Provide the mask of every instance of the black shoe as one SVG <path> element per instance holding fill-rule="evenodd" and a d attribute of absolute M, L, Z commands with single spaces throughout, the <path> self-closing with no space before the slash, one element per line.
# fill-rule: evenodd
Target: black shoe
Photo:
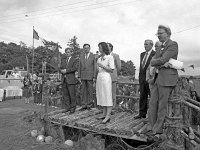
<path fill-rule="evenodd" d="M 91 106 L 87 106 L 87 110 L 91 110 Z"/>
<path fill-rule="evenodd" d="M 70 111 L 70 108 L 63 110 L 62 113 L 65 113 Z"/>
<path fill-rule="evenodd" d="M 100 120 L 102 120 L 106 118 L 104 117 L 98 117 L 95 119 Z"/>
<path fill-rule="evenodd" d="M 146 118 L 146 116 L 138 115 L 133 118 L 135 119 L 139 119 Z"/>
<path fill-rule="evenodd" d="M 79 110 L 79 111 L 83 111 L 87 109 L 87 106 L 82 106 Z"/>
<path fill-rule="evenodd" d="M 111 119 L 109 118 L 108 120 L 104 122 L 102 120 L 101 124 L 105 124 L 109 123 Z"/>
<path fill-rule="evenodd" d="M 74 113 L 76 109 L 75 108 L 71 108 L 73 109 L 70 109 L 70 113 L 68 114 L 73 114 Z"/>
<path fill-rule="evenodd" d="M 115 114 L 112 110 L 111 113 L 111 115 L 114 115 Z"/>
<path fill-rule="evenodd" d="M 158 142 L 160 139 L 160 134 L 153 134 L 155 135 L 148 136 L 147 139 L 147 143 L 150 144 Z"/>

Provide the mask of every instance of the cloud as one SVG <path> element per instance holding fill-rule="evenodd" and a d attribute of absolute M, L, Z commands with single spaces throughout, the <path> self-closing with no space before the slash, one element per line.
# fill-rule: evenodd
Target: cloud
<path fill-rule="evenodd" d="M 1 16 L 28 12 L 29 17 L 19 16 L 23 17 L 21 21 L 17 21 L 8 23 L 1 23 L 3 18 L 0 18 L 0 28 L 2 35 L 0 36 L 0 40 L 5 39 L 9 40 L 22 41 L 29 45 L 32 45 L 32 31 L 33 25 L 39 34 L 43 38 L 57 42 L 63 47 L 62 52 L 67 47 L 67 43 L 75 34 L 78 38 L 78 42 L 81 46 L 85 43 L 91 44 L 91 51 L 96 52 L 98 49 L 98 43 L 102 41 L 109 42 L 114 45 L 114 51 L 120 55 L 121 59 L 126 60 L 132 60 L 138 70 L 140 59 L 140 53 L 144 51 L 144 39 L 152 39 L 154 42 L 158 40 L 155 34 L 157 31 L 158 24 L 165 24 L 169 25 L 172 31 L 172 40 L 178 41 L 179 49 L 179 55 L 178 59 L 182 61 L 186 64 L 194 63 L 197 67 L 200 62 L 197 54 L 199 53 L 200 43 L 196 39 L 200 39 L 199 28 L 178 33 L 176 32 L 196 26 L 200 24 L 200 11 L 198 7 L 200 5 L 200 1 L 196 0 L 184 0 L 186 1 L 179 0 L 167 2 L 162 0 L 156 0 L 152 1 L 146 0 L 134 1 L 130 3 L 125 3 L 128 1 L 120 1 L 125 4 L 109 7 L 105 7 L 98 9 L 90 9 L 91 7 L 82 7 L 82 9 L 77 9 L 74 11 L 81 10 L 73 13 L 67 13 L 71 7 L 57 8 L 54 9 L 44 17 L 41 12 L 37 12 L 38 16 L 32 17 L 34 13 L 30 13 L 31 11 L 42 10 L 44 9 L 72 3 L 81 2 L 81 0 L 75 0 L 77 1 L 70 0 L 66 1 L 62 0 L 52 1 L 54 0 L 36 0 L 32 1 L 22 0 L 15 0 L 9 1 L 5 0 L 1 0 L 0 7 Z M 35 41 L 35 46 L 41 45 L 41 41 Z M 96 0 L 96 4 L 105 0 Z M 85 11 L 80 11 L 83 9 L 88 9 Z M 91 4 L 91 2 L 87 2 L 86 4 Z M 76 5 L 72 7 L 80 6 L 81 5 Z M 64 9 L 66 11 L 60 11 Z"/>

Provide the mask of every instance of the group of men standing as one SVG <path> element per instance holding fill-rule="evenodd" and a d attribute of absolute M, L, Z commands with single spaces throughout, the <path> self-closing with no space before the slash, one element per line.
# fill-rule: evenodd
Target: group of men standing
<path fill-rule="evenodd" d="M 140 58 L 139 82 L 140 88 L 139 114 L 134 118 L 137 119 L 144 118 L 148 117 L 149 123 L 149 130 L 146 132 L 150 132 L 154 136 L 159 136 L 163 131 L 163 125 L 165 118 L 167 110 L 167 103 L 171 92 L 176 84 L 178 80 L 178 74 L 176 69 L 174 69 L 168 61 L 172 58 L 173 59 L 177 59 L 178 53 L 178 44 L 170 39 L 171 31 L 169 27 L 163 25 L 159 25 L 156 36 L 158 37 L 159 41 L 155 45 L 155 52 L 153 49 L 153 45 L 154 45 L 152 40 L 145 40 L 144 44 L 145 52 L 141 53 Z M 74 73 L 78 71 L 78 79 L 82 86 L 81 93 L 82 97 L 81 98 L 82 106 L 80 110 L 90 109 L 94 102 L 93 91 L 97 73 L 96 62 L 99 56 L 94 54 L 90 50 L 90 44 L 83 44 L 83 50 L 78 58 L 72 54 L 72 49 L 66 49 L 65 52 L 67 57 L 62 60 L 62 67 L 61 71 L 62 75 L 62 82 L 63 96 L 62 105 L 65 110 L 71 113 L 75 112 L 76 106 L 75 85 L 78 84 Z M 112 92 L 114 108 L 116 104 L 116 89 L 117 77 L 118 73 L 121 68 L 121 62 L 119 56 L 113 52 L 113 45 L 108 42 L 108 47 L 114 59 L 115 63 L 115 69 L 113 73 L 111 73 L 112 83 Z M 148 97 L 150 97 L 150 101 L 148 103 Z"/>
<path fill-rule="evenodd" d="M 76 95 L 75 91 L 76 91 L 75 87 L 78 82 L 81 83 L 81 102 L 82 108 L 81 106 L 80 110 L 91 109 L 92 106 L 96 106 L 96 102 L 93 94 L 94 92 L 94 86 L 96 81 L 97 73 L 97 63 L 96 65 L 97 59 L 101 56 L 90 52 L 90 45 L 88 44 L 83 44 L 83 49 L 78 57 L 72 53 L 72 49 L 68 48 L 65 51 L 66 57 L 62 59 L 61 71 L 62 75 L 62 86 L 63 98 L 61 102 L 62 107 L 67 111 L 70 111 L 70 113 L 74 113 L 76 109 Z M 108 47 L 111 52 L 112 57 L 113 56 L 115 63 L 115 69 L 113 73 L 111 73 L 112 83 L 113 96 L 114 108 L 116 105 L 116 84 L 118 76 L 118 74 L 121 69 L 121 61 L 118 54 L 113 53 L 113 45 L 109 43 L 108 42 Z M 76 77 L 75 73 L 78 72 L 78 76 L 76 79 Z"/>
<path fill-rule="evenodd" d="M 140 91 L 139 114 L 135 118 L 135 119 L 148 117 L 149 125 L 146 131 L 149 135 L 153 136 L 153 139 L 158 139 L 163 132 L 163 124 L 166 116 L 167 110 L 167 105 L 170 94 L 177 83 L 178 79 L 178 73 L 169 62 L 170 59 L 177 59 L 178 53 L 178 46 L 177 42 L 170 40 L 171 33 L 171 29 L 168 27 L 163 25 L 159 25 L 156 36 L 158 37 L 159 41 L 155 45 L 155 52 L 153 49 L 153 40 L 145 40 L 144 46 L 146 51 L 140 54 L 140 66 L 139 77 Z M 148 94 L 150 98 L 150 100 L 148 104 Z M 149 104 L 149 108 L 147 107 Z M 152 75 L 152 80 L 151 78 Z"/>

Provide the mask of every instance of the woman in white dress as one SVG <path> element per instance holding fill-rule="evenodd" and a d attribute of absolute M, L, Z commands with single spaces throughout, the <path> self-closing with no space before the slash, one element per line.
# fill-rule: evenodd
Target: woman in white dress
<path fill-rule="evenodd" d="M 110 52 L 106 43 L 104 42 L 102 42 L 98 44 L 99 50 L 101 54 L 101 56 L 97 61 L 97 66 L 98 72 L 96 84 L 96 89 L 97 105 L 99 105 L 103 107 L 103 115 L 96 119 L 103 119 L 102 122 L 104 124 L 108 123 L 110 120 L 110 116 L 112 109 L 113 104 L 112 95 L 112 82 L 110 73 L 112 73 L 114 69 L 114 60 L 113 56 L 110 55 Z"/>

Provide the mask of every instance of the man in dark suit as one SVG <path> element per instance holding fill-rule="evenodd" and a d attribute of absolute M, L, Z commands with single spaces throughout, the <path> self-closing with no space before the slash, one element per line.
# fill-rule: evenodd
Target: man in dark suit
<path fill-rule="evenodd" d="M 140 58 L 140 65 L 139 76 L 140 92 L 139 109 L 139 113 L 136 117 L 135 115 L 135 119 L 146 118 L 148 101 L 148 96 L 150 93 L 149 85 L 147 81 L 146 80 L 146 71 L 149 65 L 151 60 L 155 53 L 156 52 L 152 50 L 153 45 L 153 41 L 151 40 L 145 40 L 144 44 L 145 52 L 141 53 Z"/>
<path fill-rule="evenodd" d="M 170 68 L 170 66 L 168 62 L 170 58 L 177 59 L 178 53 L 178 46 L 177 42 L 170 40 L 171 32 L 170 28 L 159 24 L 157 34 L 159 41 L 163 43 L 162 44 L 163 48 L 157 51 L 156 52 L 156 57 L 152 59 L 151 64 L 153 66 L 157 68 L 158 70 L 158 75 L 152 89 L 152 95 L 149 103 L 149 107 L 148 116 L 149 122 L 152 128 L 153 134 L 155 137 L 159 137 L 159 135 L 163 133 L 163 125 L 167 111 L 167 105 L 170 94 L 172 90 L 176 84 L 178 80 L 178 74 L 176 69 Z"/>
<path fill-rule="evenodd" d="M 80 81 L 81 79 L 82 87 L 81 91 L 82 95 L 81 101 L 82 105 L 82 108 L 79 110 L 90 109 L 92 107 L 93 101 L 93 84 L 96 78 L 96 62 L 95 55 L 91 52 L 90 51 L 90 45 L 88 44 L 84 44 L 83 46 L 84 52 L 80 54 L 80 59 L 78 73 L 78 77 Z"/>
<path fill-rule="evenodd" d="M 70 113 L 74 113 L 76 108 L 76 99 L 75 90 L 75 86 L 77 82 L 77 80 L 75 77 L 75 73 L 78 69 L 78 66 L 79 62 L 75 55 L 73 55 L 73 52 L 71 48 L 67 48 L 65 49 L 66 57 L 64 58 L 62 58 L 62 62 L 61 67 L 62 67 L 61 71 L 62 75 L 61 82 L 62 80 L 62 90 L 63 98 L 61 101 L 62 108 L 66 109 L 66 113 L 68 111 L 70 111 Z"/>
<path fill-rule="evenodd" d="M 121 69 L 121 61 L 119 55 L 115 53 L 113 53 L 113 45 L 110 43 L 108 43 L 108 47 L 110 51 L 110 55 L 112 55 L 114 59 L 115 68 L 113 72 L 112 74 L 111 72 L 112 84 L 112 92 L 113 104 L 113 108 L 117 107 L 116 106 L 116 86 L 118 79 L 118 74 Z"/>

